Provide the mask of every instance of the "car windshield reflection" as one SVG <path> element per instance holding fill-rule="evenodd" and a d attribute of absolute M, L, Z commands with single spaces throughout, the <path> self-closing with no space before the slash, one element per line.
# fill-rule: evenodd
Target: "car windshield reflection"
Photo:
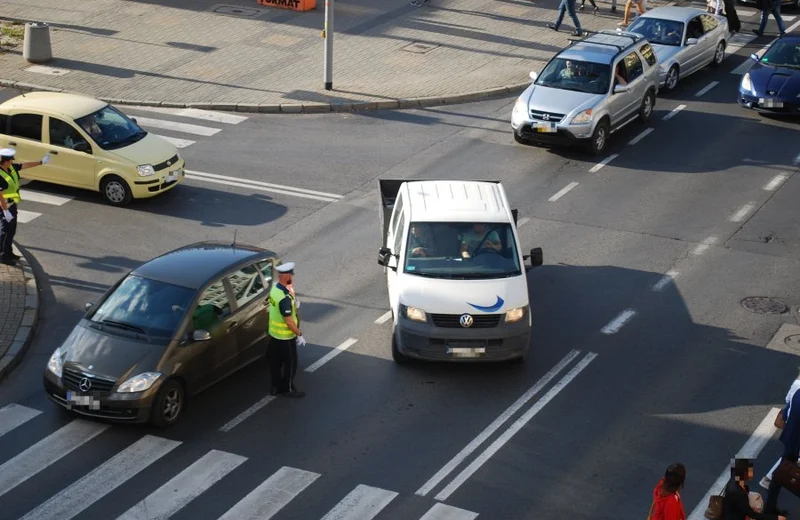
<path fill-rule="evenodd" d="M 147 133 L 123 113 L 108 104 L 107 106 L 98 111 L 83 117 L 76 119 L 76 123 L 104 150 L 118 149 L 136 143 L 145 137 Z"/>
<path fill-rule="evenodd" d="M 610 65 L 562 58 L 558 57 L 550 61 L 536 80 L 534 84 L 548 87 L 594 94 L 604 94 L 609 90 L 611 78 Z"/>
<path fill-rule="evenodd" d="M 626 31 L 639 34 L 643 36 L 652 44 L 668 46 L 680 46 L 683 33 L 684 23 L 677 21 L 646 17 L 642 17 L 633 22 Z"/>
<path fill-rule="evenodd" d="M 796 41 L 777 41 L 764 55 L 760 61 L 765 64 L 777 67 L 797 68 L 800 69 L 800 42 Z"/>

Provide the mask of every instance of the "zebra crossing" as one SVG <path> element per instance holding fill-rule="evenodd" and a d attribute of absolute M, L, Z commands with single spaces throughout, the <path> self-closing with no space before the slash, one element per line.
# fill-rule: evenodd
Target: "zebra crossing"
<path fill-rule="evenodd" d="M 58 479 L 59 490 L 43 492 L 42 501 L 24 513 L 9 511 L 6 499 L 16 498 L 14 491 L 24 484 L 33 484 L 38 493 L 43 489 L 38 482 L 48 482 L 48 475 L 59 474 L 67 463 L 93 451 L 93 442 L 103 442 L 103 434 L 112 433 L 111 426 L 77 417 L 37 442 L 32 431 L 25 429 L 44 412 L 26 406 L 10 404 L 0 409 L 0 440 L 13 431 L 26 440 L 33 438 L 33 445 L 0 463 L 0 509 L 23 520 L 66 520 L 101 517 L 122 520 L 147 520 L 172 518 L 200 497 L 213 502 L 225 499 L 217 485 L 235 474 L 236 482 L 248 482 L 243 497 L 220 516 L 216 513 L 200 516 L 220 520 L 279 520 L 289 505 L 297 502 L 308 503 L 307 493 L 315 493 L 327 479 L 322 473 L 288 466 L 280 466 L 266 478 L 254 477 L 253 465 L 247 466 L 248 457 L 212 448 L 198 458 L 188 457 L 188 451 L 181 452 L 182 442 L 149 434 L 144 435 L 71 483 Z M 399 510 L 399 492 L 359 483 L 343 497 L 323 498 L 322 510 L 329 510 L 320 520 L 381 520 L 391 518 L 410 520 L 408 513 Z M 476 513 L 437 502 L 423 505 L 424 513 L 418 520 L 473 520 L 479 517 Z M 132 505 L 120 504 L 120 490 L 140 474 L 146 482 L 148 495 Z M 87 514 L 96 504 L 104 502 L 103 507 L 117 508 L 112 515 Z M 152 469 L 159 462 L 159 469 Z"/>
<path fill-rule="evenodd" d="M 186 148 L 196 143 L 196 136 L 210 137 L 219 133 L 224 125 L 238 125 L 249 118 L 246 116 L 191 108 L 179 109 L 159 107 L 131 106 L 119 108 L 129 117 L 135 118 L 138 124 L 144 129 L 169 142 L 179 149 Z M 205 125 L 159 118 L 157 115 L 191 119 L 200 120 L 211 124 Z M 138 112 L 156 115 L 152 117 L 146 116 L 138 116 Z M 161 132 L 165 130 L 172 133 Z"/>

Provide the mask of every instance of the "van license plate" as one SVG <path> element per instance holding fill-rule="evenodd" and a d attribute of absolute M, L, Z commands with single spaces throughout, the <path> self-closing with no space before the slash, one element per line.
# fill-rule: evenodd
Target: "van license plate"
<path fill-rule="evenodd" d="M 482 348 L 449 348 L 447 352 L 456 357 L 468 357 L 466 358 L 478 357 L 483 354 L 485 354 L 485 348 L 481 347 Z"/>

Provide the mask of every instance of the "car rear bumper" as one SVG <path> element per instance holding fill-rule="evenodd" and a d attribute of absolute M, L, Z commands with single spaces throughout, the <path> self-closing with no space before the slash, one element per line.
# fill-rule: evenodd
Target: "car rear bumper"
<path fill-rule="evenodd" d="M 156 385 L 147 391 L 143 392 L 127 394 L 108 393 L 104 394 L 94 394 L 90 393 L 77 398 L 73 395 L 68 396 L 69 389 L 65 387 L 60 379 L 47 370 L 44 375 L 44 388 L 49 399 L 63 408 L 84 416 L 123 422 L 136 423 L 143 423 L 148 421 L 150 417 L 150 409 L 157 391 Z"/>

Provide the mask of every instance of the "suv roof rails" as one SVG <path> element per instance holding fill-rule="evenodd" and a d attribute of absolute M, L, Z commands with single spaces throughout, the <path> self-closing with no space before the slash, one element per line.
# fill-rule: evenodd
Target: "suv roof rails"
<path fill-rule="evenodd" d="M 614 30 L 603 30 L 598 32 L 598 34 L 607 34 L 617 36 L 630 38 L 634 43 L 639 41 L 645 37 L 638 33 L 627 31 L 620 29 Z"/>
<path fill-rule="evenodd" d="M 620 32 L 608 30 L 602 30 L 580 41 L 591 44 L 608 46 L 616 48 L 619 52 L 624 50 L 629 46 L 605 41 L 601 41 L 591 40 L 592 37 L 598 35 L 605 35 L 610 36 L 623 37 L 631 39 L 633 44 L 644 38 L 642 36 L 636 33 Z"/>

